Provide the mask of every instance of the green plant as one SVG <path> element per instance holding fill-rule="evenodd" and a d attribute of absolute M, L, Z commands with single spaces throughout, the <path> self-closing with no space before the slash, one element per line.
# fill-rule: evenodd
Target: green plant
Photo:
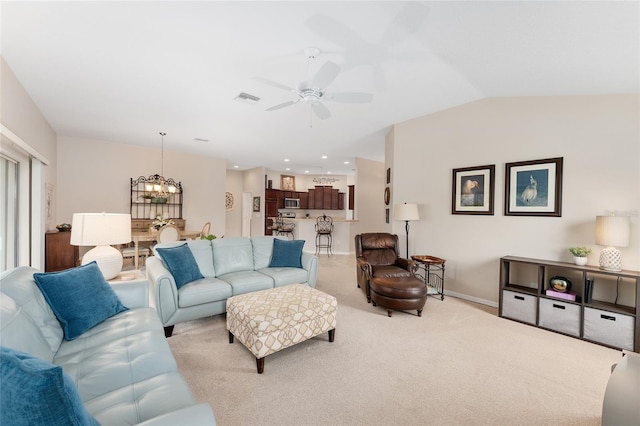
<path fill-rule="evenodd" d="M 582 246 L 577 246 L 575 247 L 570 247 L 568 250 L 576 257 L 585 257 L 592 252 L 591 248 L 589 248 Z"/>
<path fill-rule="evenodd" d="M 216 235 L 210 234 L 206 234 L 208 235 L 202 235 L 201 234 L 200 239 L 205 240 L 212 240 L 217 238 Z"/>

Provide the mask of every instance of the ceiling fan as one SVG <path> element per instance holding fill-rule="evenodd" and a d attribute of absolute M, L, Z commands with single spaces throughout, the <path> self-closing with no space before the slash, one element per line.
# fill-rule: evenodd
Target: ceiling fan
<path fill-rule="evenodd" d="M 323 120 L 330 118 L 331 114 L 329 110 L 321 101 L 329 101 L 345 103 L 367 103 L 372 101 L 373 95 L 369 93 L 357 92 L 350 92 L 328 93 L 324 90 L 336 79 L 340 71 L 340 66 L 331 61 L 326 61 L 316 73 L 311 80 L 301 82 L 294 88 L 260 77 L 252 77 L 256 80 L 268 85 L 291 92 L 295 94 L 295 98 L 291 100 L 270 107 L 265 111 L 272 111 L 284 108 L 295 104 L 301 101 L 308 103 L 317 117 Z M 304 52 L 308 59 L 313 59 L 319 55 L 319 49 L 315 47 L 305 48 Z"/>

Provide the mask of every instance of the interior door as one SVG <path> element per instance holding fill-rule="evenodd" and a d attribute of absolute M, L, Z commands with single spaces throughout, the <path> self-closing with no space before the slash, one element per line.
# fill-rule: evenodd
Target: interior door
<path fill-rule="evenodd" d="M 243 192 L 242 195 L 242 237 L 251 237 L 251 225 L 252 207 L 253 201 L 251 192 Z"/>

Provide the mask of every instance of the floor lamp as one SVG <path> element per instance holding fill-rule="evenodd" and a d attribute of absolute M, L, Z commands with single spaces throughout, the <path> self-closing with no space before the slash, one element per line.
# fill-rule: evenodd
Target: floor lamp
<path fill-rule="evenodd" d="M 406 231 L 406 258 L 409 259 L 408 250 L 409 221 L 419 220 L 418 206 L 414 203 L 405 203 L 403 204 L 396 204 L 394 207 L 394 220 L 406 221 L 405 229 Z"/>

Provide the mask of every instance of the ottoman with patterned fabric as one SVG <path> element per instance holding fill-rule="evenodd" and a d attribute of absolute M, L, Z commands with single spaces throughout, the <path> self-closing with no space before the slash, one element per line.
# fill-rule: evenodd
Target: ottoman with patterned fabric
<path fill-rule="evenodd" d="M 234 296 L 227 299 L 226 326 L 229 332 L 229 343 L 233 343 L 235 337 L 255 355 L 257 362 L 257 371 L 261 374 L 264 370 L 264 357 L 326 332 L 329 332 L 329 341 L 334 342 L 336 321 L 337 303 L 336 298 L 304 284 L 294 284 L 286 286 Z"/>

